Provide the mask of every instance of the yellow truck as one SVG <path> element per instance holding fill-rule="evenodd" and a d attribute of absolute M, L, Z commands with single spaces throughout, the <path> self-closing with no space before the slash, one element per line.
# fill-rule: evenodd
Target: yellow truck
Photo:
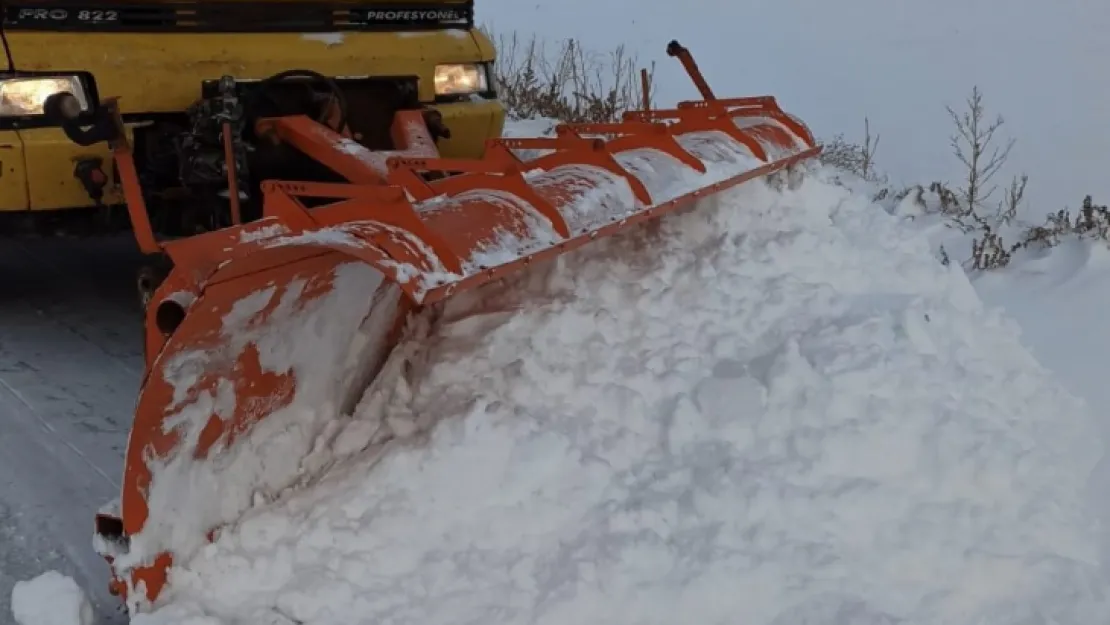
<path fill-rule="evenodd" d="M 82 121 L 92 123 L 102 99 L 115 96 L 137 168 L 153 233 L 160 238 L 178 238 L 230 225 L 228 187 L 221 203 L 196 201 L 228 178 L 220 124 L 246 109 L 249 116 L 305 114 L 317 120 L 332 119 L 350 138 L 371 149 L 389 149 L 394 112 L 418 107 L 432 112 L 438 151 L 444 157 L 480 158 L 487 138 L 499 136 L 504 119 L 491 68 L 496 54 L 492 43 L 475 25 L 473 0 L 428 0 L 418 3 L 372 0 L 167 1 L 163 0 L 19 0 L 3 4 L 4 70 L 0 76 L 0 221 L 39 223 L 70 219 L 100 230 L 131 227 L 109 144 L 100 141 L 83 146 L 67 137 L 59 120 L 44 109 L 50 96 L 67 91 Z M 308 164 L 251 153 L 235 155 L 244 182 L 237 191 L 248 219 L 260 178 L 300 179 L 296 170 Z"/>

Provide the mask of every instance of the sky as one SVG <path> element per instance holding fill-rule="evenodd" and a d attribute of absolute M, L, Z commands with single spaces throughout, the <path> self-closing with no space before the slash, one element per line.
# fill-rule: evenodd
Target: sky
<path fill-rule="evenodd" d="M 1094 0 L 691 0 L 682 3 L 655 0 L 477 0 L 478 20 L 499 32 L 536 33 L 553 42 L 566 37 L 579 38 L 586 47 L 603 52 L 625 43 L 645 63 L 657 61 L 658 106 L 697 96 L 677 62 L 664 56 L 665 43 L 675 38 L 691 49 L 714 89 L 722 96 L 774 94 L 786 110 L 802 118 L 821 138 L 843 133 L 849 138 L 862 138 L 864 116 L 881 136 L 877 160 L 896 183 L 928 182 L 935 179 L 956 180 L 963 174 L 949 144 L 953 129 L 945 105 L 959 109 L 972 87 L 978 84 L 991 115 L 1002 114 L 1006 121 L 999 135 L 1017 139 L 1007 167 L 996 180 L 1004 184 L 1013 174 L 1029 173 L 1026 213 L 1039 217 L 1066 206 L 1076 207 L 1088 192 L 1104 204 L 1110 201 L 1110 73 L 1100 70 L 1110 59 L 1110 3 Z"/>

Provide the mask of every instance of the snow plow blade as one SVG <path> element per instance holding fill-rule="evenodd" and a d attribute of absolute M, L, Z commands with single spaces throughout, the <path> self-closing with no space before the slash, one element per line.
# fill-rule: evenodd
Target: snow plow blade
<path fill-rule="evenodd" d="M 266 182 L 262 219 L 164 245 L 175 266 L 148 308 L 146 322 L 147 373 L 138 399 L 118 508 L 97 515 L 97 547 L 113 567 L 112 590 L 139 611 L 163 592 L 172 560 L 191 557 L 221 526 L 236 522 L 250 507 L 310 478 L 303 460 L 329 431 L 315 415 L 328 403 L 334 415 L 349 412 L 360 391 L 381 372 L 411 313 L 602 237 L 612 235 L 730 187 L 768 175 L 817 155 L 820 150 L 806 126 L 782 111 L 772 97 L 715 99 L 686 51 L 673 41 L 668 51 L 686 66 L 704 98 L 669 109 L 628 112 L 618 124 L 562 124 L 554 137 L 492 140 L 482 161 L 437 159 L 418 118 L 399 115 L 394 127 L 408 133 L 406 154 L 374 153 L 302 117 L 265 120 L 278 135 L 349 179 L 351 183 Z"/>

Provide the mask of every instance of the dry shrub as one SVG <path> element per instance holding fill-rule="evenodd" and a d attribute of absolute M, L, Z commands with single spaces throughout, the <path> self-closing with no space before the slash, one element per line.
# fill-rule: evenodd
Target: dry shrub
<path fill-rule="evenodd" d="M 862 142 L 858 144 L 846 139 L 843 134 L 837 134 L 830 140 L 822 142 L 822 150 L 819 159 L 822 163 L 848 172 L 870 182 L 881 184 L 886 183 L 886 177 L 878 172 L 875 167 L 875 157 L 879 144 L 880 136 L 871 134 L 869 119 L 865 117 L 864 122 L 864 136 Z"/>
<path fill-rule="evenodd" d="M 1110 212 L 1106 205 L 1095 205 L 1092 196 L 1088 195 L 1083 198 L 1080 210 L 1073 216 L 1070 210 L 1064 209 L 1047 215 L 1043 224 L 1025 228 L 1018 242 L 1007 246 L 997 232 L 986 226 L 981 227 L 982 236 L 973 241 L 971 264 L 973 269 L 980 270 L 997 269 L 1008 265 L 1014 253 L 1022 249 L 1048 249 L 1058 245 L 1068 238 L 1083 240 L 1100 240 L 1107 243 L 1110 232 Z"/>
<path fill-rule="evenodd" d="M 1106 240 L 1110 227 L 1110 214 L 1105 206 L 1095 205 L 1090 194 L 1084 198 L 1079 212 L 1073 217 L 1070 211 L 1065 209 L 1047 215 L 1042 225 L 1016 224 L 1019 207 L 1023 204 L 1029 176 L 1022 174 L 1013 178 L 1000 199 L 992 199 L 998 187 L 993 184 L 993 179 L 1006 163 L 1016 140 L 1010 139 L 996 144 L 996 133 L 1004 124 L 1003 116 L 997 115 L 992 119 L 987 116 L 981 91 L 974 86 L 962 112 L 946 107 L 957 132 L 950 138 L 954 153 L 966 172 L 964 183 L 955 193 L 961 201 L 962 209 L 950 215 L 963 232 L 976 232 L 968 264 L 972 269 L 981 271 L 1006 267 L 1011 261 L 1014 253 L 1025 248 L 1051 248 L 1066 238 Z M 1000 232 L 1003 228 L 1017 225 L 1019 230 L 1017 243 L 1005 244 Z"/>
<path fill-rule="evenodd" d="M 1035 247 L 1046 248 L 1056 246 L 1066 237 L 1070 236 L 1082 239 L 1110 240 L 1110 209 L 1105 205 L 1096 205 L 1091 195 L 1086 195 L 1083 200 L 1079 211 L 1073 216 L 1070 210 L 1064 209 L 1047 215 L 1042 225 L 1028 228 L 1020 242 L 1013 249 Z"/>
<path fill-rule="evenodd" d="M 606 54 L 588 51 L 575 39 L 561 40 L 552 52 L 535 34 L 527 42 L 516 33 L 506 36 L 493 34 L 487 26 L 482 28 L 495 44 L 499 54 L 495 71 L 500 98 L 513 119 L 543 117 L 571 123 L 587 122 L 592 123 L 618 121 L 625 111 L 642 107 L 645 100 L 637 57 L 628 53 L 623 45 Z M 653 80 L 654 68 L 648 68 L 648 103 L 654 100 Z"/>
<path fill-rule="evenodd" d="M 1002 189 L 993 181 L 1007 162 L 1016 141 L 998 134 L 1005 123 L 1001 115 L 988 115 L 982 92 L 974 86 L 961 111 L 946 107 L 955 131 L 950 138 L 950 145 L 964 172 L 963 179 L 956 185 L 935 181 L 930 186 L 912 185 L 897 192 L 885 185 L 887 179 L 875 170 L 875 154 L 878 144 L 878 135 L 872 137 L 869 123 L 865 118 L 863 142 L 857 143 L 838 135 L 823 144 L 822 162 L 878 184 L 880 188 L 874 199 L 897 204 L 908 198 L 921 209 L 943 216 L 947 225 L 972 236 L 970 256 L 960 264 L 967 270 L 984 271 L 1007 267 L 1018 250 L 1054 247 L 1069 238 L 1110 242 L 1110 210 L 1104 205 L 1096 205 L 1089 194 L 1083 199 L 1080 210 L 1074 214 L 1068 208 L 1048 214 L 1040 226 L 1022 222 L 1016 217 L 1025 202 L 1025 193 L 1029 178 L 1025 173 L 1013 177 Z M 945 264 L 951 262 L 943 246 L 939 251 Z"/>

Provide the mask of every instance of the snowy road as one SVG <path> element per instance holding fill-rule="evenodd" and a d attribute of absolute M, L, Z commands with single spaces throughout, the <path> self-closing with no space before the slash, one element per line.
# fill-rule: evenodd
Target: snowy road
<path fill-rule="evenodd" d="M 0 625 L 12 623 L 9 601 L 13 583 L 53 568 L 70 575 L 87 588 L 104 623 L 123 622 L 116 612 L 117 601 L 106 593 L 107 566 L 91 549 L 92 518 L 99 505 L 116 496 L 133 403 L 142 371 L 141 322 L 135 303 L 133 280 L 139 257 L 131 240 L 125 237 L 104 241 L 52 240 L 1 241 L 0 268 L 4 275 L 0 319 Z"/>

